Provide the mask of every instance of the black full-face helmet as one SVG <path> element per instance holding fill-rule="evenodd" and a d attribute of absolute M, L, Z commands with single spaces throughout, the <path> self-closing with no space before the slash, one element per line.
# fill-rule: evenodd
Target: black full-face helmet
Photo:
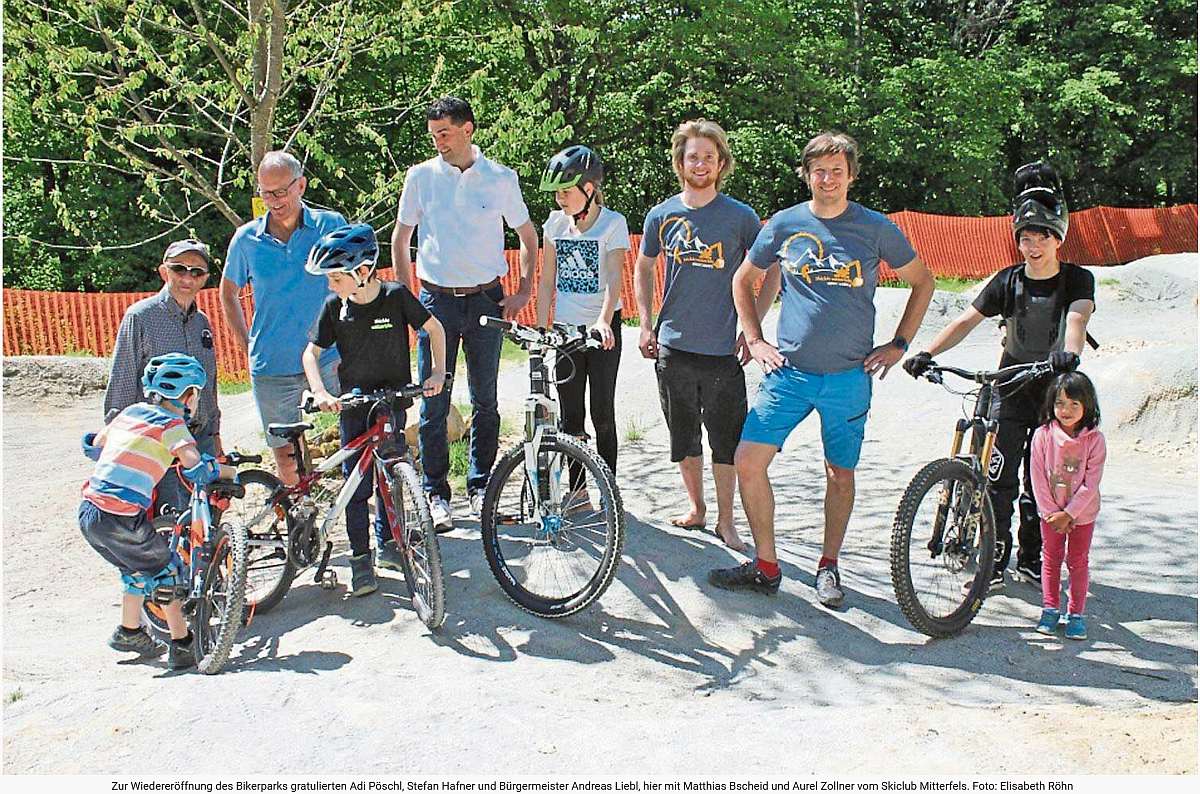
<path fill-rule="evenodd" d="M 1014 238 L 1019 241 L 1020 233 L 1027 229 L 1039 229 L 1054 235 L 1061 241 L 1065 239 L 1069 226 L 1069 215 L 1059 176 L 1049 163 L 1039 161 L 1021 166 L 1014 174 L 1015 197 L 1013 204 L 1013 228 Z"/>

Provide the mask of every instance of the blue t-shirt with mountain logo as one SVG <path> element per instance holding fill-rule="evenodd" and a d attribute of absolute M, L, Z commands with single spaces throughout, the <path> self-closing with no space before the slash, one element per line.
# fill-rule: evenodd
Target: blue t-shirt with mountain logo
<path fill-rule="evenodd" d="M 779 261 L 782 272 L 783 294 L 778 330 L 778 347 L 791 366 L 808 373 L 825 374 L 860 367 L 874 346 L 875 308 L 873 298 L 881 259 L 894 268 L 906 266 L 917 254 L 903 233 L 887 216 L 853 202 L 835 218 L 817 218 L 806 202 L 775 213 L 762 228 L 749 252 L 750 261 L 763 270 Z"/>
<path fill-rule="evenodd" d="M 725 356 L 733 354 L 736 338 L 737 318 L 732 296 L 732 279 L 760 228 L 760 219 L 752 208 L 720 192 L 713 200 L 698 209 L 683 204 L 681 193 L 650 209 L 644 222 L 641 253 L 649 258 L 663 254 L 666 266 L 663 301 L 658 317 L 658 343 L 673 349 L 707 355 Z"/>

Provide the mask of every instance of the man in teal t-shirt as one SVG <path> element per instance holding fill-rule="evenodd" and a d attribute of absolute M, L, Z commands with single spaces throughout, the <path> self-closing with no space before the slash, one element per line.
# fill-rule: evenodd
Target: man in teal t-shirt
<path fill-rule="evenodd" d="M 775 593 L 782 582 L 774 542 L 774 497 L 766 470 L 792 430 L 815 409 L 819 413 L 827 479 L 823 546 L 816 579 L 817 598 L 826 606 L 839 606 L 843 599 L 837 560 L 854 502 L 854 470 L 858 462 L 871 396 L 871 375 L 878 373 L 881 379 L 902 356 L 926 312 L 934 287 L 933 279 L 900 230 L 883 215 L 848 200 L 848 191 L 858 172 L 856 142 L 842 133 L 821 133 L 805 146 L 801 174 L 813 192 L 812 200 L 778 212 L 763 227 L 733 281 L 734 299 L 751 354 L 767 373 L 744 426 L 735 461 L 743 505 L 754 536 L 757 559 L 737 568 L 711 570 L 708 580 L 718 587 Z M 877 347 L 874 343 L 875 310 L 873 300 L 880 261 L 887 261 L 913 288 L 893 339 Z M 751 288 L 760 272 L 778 264 L 782 270 L 783 296 L 776 348 L 763 338 Z"/>

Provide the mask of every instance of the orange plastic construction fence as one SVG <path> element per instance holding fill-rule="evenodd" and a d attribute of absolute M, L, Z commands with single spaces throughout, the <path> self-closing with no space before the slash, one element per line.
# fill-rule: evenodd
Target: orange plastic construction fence
<path fill-rule="evenodd" d="M 128 306 L 151 293 L 62 293 L 4 289 L 3 355 L 87 353 L 106 356 L 112 351 L 119 322 Z M 1059 256 L 1064 260 L 1086 265 L 1116 265 L 1154 254 L 1197 251 L 1197 205 L 1191 204 L 1166 208 L 1130 209 L 1099 207 L 1071 213 L 1070 231 Z M 905 233 L 935 276 L 982 279 L 1019 259 L 1008 216 L 982 217 L 954 217 L 903 211 L 889 215 Z M 219 371 L 224 378 L 245 378 L 247 371 L 246 359 L 223 320 L 217 289 L 211 287 L 200 292 L 198 303 L 213 323 Z M 622 303 L 625 317 L 637 316 L 633 282 L 634 264 L 642 235 L 631 235 L 623 273 Z M 510 271 L 502 280 L 508 294 L 519 285 L 519 252 L 506 251 Z M 655 309 L 661 304 L 664 271 L 660 266 L 656 272 Z M 533 300 L 517 318 L 529 324 L 535 320 Z M 880 280 L 895 280 L 895 273 L 884 265 Z M 247 314 L 253 310 L 252 295 L 241 298 Z"/>

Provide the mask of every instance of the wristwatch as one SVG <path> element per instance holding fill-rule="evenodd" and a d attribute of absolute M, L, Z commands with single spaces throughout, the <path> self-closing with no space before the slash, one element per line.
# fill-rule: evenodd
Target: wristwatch
<path fill-rule="evenodd" d="M 898 348 L 903 352 L 907 352 L 909 345 L 908 341 L 901 335 L 897 334 L 891 341 L 892 345 Z"/>

